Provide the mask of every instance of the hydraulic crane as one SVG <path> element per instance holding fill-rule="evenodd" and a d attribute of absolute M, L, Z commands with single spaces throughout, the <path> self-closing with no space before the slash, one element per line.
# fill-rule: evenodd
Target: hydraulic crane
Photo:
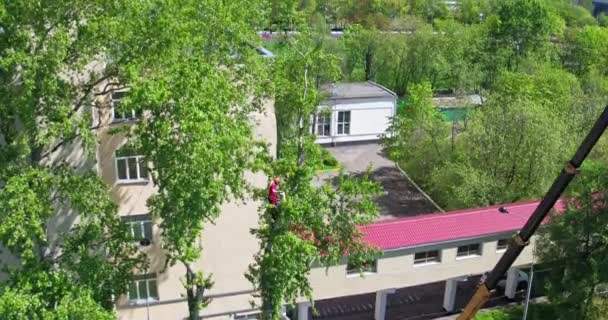
<path fill-rule="evenodd" d="M 573 157 L 565 166 L 531 216 L 518 234 L 513 237 L 507 250 L 490 273 L 486 276 L 482 277 L 482 281 L 462 312 L 456 320 L 471 320 L 482 306 L 486 303 L 489 298 L 491 291 L 495 289 L 500 279 L 511 266 L 528 243 L 530 239 L 566 188 L 578 172 L 581 165 L 608 126 L 608 104 L 578 149 Z"/>

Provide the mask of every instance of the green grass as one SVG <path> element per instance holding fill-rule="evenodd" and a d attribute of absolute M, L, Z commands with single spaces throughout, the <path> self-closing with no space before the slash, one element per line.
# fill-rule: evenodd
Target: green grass
<path fill-rule="evenodd" d="M 523 315 L 523 306 L 518 306 L 516 307 L 512 307 L 480 312 L 475 318 L 477 320 L 521 320 Z M 552 307 L 548 304 L 530 304 L 528 312 L 527 319 L 532 320 L 551 320 L 558 319 Z"/>

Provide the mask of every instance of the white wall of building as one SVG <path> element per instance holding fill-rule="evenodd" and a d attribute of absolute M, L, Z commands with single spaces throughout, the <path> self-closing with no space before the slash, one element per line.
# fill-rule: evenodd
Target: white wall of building
<path fill-rule="evenodd" d="M 478 275 L 491 270 L 504 252 L 496 249 L 497 239 L 508 237 L 508 235 L 489 237 L 482 240 L 473 240 L 448 243 L 408 249 L 391 252 L 387 252 L 378 260 L 376 273 L 346 275 L 346 264 L 335 266 L 328 269 L 322 268 L 315 268 L 312 272 L 310 278 L 311 284 L 314 289 L 314 299 L 325 299 L 374 292 L 386 289 L 408 287 L 447 280 L 456 277 Z M 414 265 L 414 252 L 437 250 L 441 250 L 441 262 L 427 265 Z M 457 258 L 457 247 L 464 244 L 482 243 L 482 256 L 473 257 Z M 533 263 L 533 243 L 525 248 L 513 266 L 525 266 Z M 537 239 L 533 238 L 531 244 Z"/>
<path fill-rule="evenodd" d="M 358 100 L 339 102 L 332 106 L 322 106 L 319 108 L 330 108 L 331 112 L 331 124 L 329 136 L 317 136 L 316 142 L 322 144 L 377 140 L 387 131 L 391 120 L 395 112 L 396 105 L 394 100 L 385 100 L 373 101 Z M 338 134 L 338 113 L 341 111 L 350 111 L 350 134 Z"/>

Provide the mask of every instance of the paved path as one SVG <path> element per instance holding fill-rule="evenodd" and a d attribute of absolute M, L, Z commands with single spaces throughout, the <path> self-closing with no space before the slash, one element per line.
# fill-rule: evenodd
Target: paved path
<path fill-rule="evenodd" d="M 377 198 L 377 202 L 380 208 L 380 219 L 396 218 L 401 217 L 432 213 L 437 211 L 433 204 L 408 181 L 396 167 L 394 163 L 385 157 L 381 145 L 374 143 L 369 144 L 347 145 L 327 148 L 335 157 L 348 173 L 357 176 L 364 174 L 369 169 L 371 169 L 371 179 L 380 183 L 384 190 L 383 194 Z M 321 184 L 336 177 L 336 173 L 323 173 L 317 177 L 316 184 Z"/>

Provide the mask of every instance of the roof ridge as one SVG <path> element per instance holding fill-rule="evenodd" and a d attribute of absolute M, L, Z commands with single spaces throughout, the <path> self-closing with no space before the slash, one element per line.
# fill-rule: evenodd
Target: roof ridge
<path fill-rule="evenodd" d="M 502 206 L 517 207 L 531 204 L 540 202 L 540 200 L 529 200 L 527 201 L 517 202 L 509 204 L 503 204 L 485 207 L 481 207 L 470 209 L 463 209 L 445 212 L 446 213 L 436 212 L 438 213 L 416 215 L 416 216 L 398 218 L 381 221 L 366 225 L 362 226 L 363 227 L 381 226 L 386 225 L 397 224 L 401 222 L 426 220 L 430 219 L 441 218 L 447 216 L 455 215 L 459 214 L 464 215 L 475 214 L 495 208 L 499 208 Z"/>

